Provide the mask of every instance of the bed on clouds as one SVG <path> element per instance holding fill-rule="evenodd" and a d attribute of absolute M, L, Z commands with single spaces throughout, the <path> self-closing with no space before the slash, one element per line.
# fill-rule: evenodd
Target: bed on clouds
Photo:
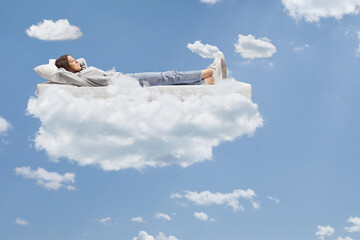
<path fill-rule="evenodd" d="M 37 85 L 37 96 L 41 95 L 44 91 L 50 87 L 55 86 L 66 91 L 74 96 L 79 97 L 83 97 L 90 96 L 96 98 L 106 98 L 111 97 L 111 93 L 109 92 L 107 87 L 80 87 L 69 85 L 57 84 L 50 82 L 50 78 L 59 70 L 55 65 L 55 59 L 49 59 L 49 63 L 35 67 L 34 70 L 38 75 L 49 81 Z M 156 99 L 157 94 L 171 94 L 180 97 L 184 97 L 192 95 L 198 95 L 203 96 L 212 94 L 212 88 L 215 86 L 207 85 L 170 85 L 166 86 L 160 86 L 146 87 L 145 89 L 150 92 L 150 99 Z M 228 87 L 224 94 L 234 93 L 238 93 L 243 95 L 251 100 L 252 94 L 252 89 L 250 84 L 234 81 L 237 83 L 230 86 L 230 93 Z"/>
<path fill-rule="evenodd" d="M 184 97 L 192 95 L 198 95 L 203 96 L 211 94 L 210 88 L 215 86 L 207 85 L 170 85 L 168 86 L 160 86 L 146 87 L 145 89 L 150 92 L 151 99 L 156 99 L 156 95 L 161 94 L 169 94 L 174 95 L 180 97 Z M 108 91 L 107 87 L 80 87 L 68 85 L 56 84 L 49 82 L 45 82 L 37 85 L 37 96 L 41 95 L 46 89 L 55 85 L 59 88 L 64 90 L 72 95 L 76 97 L 80 97 L 91 96 L 95 98 L 106 98 L 111 97 L 111 93 Z M 251 99 L 252 95 L 252 89 L 250 84 L 241 82 L 238 82 L 237 87 L 233 89 L 233 92 L 241 94 L 250 99 Z"/>

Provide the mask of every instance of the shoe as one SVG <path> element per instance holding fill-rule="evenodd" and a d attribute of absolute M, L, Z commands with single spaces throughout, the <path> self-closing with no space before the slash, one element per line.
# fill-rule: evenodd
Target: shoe
<path fill-rule="evenodd" d="M 214 72 L 212 76 L 214 77 L 215 83 L 222 80 L 222 77 L 223 73 L 222 75 L 221 64 L 221 60 L 222 59 L 216 58 L 211 66 L 214 70 Z"/>
<path fill-rule="evenodd" d="M 227 64 L 226 66 L 225 60 L 223 57 L 221 60 L 221 66 L 222 78 L 225 79 L 227 78 Z"/>
<path fill-rule="evenodd" d="M 214 62 L 207 68 L 213 68 L 215 73 L 216 69 L 216 65 L 220 60 L 221 75 L 222 79 L 226 79 L 227 77 L 227 66 L 225 60 L 224 54 L 220 51 L 218 51 L 214 56 Z"/>
<path fill-rule="evenodd" d="M 218 64 L 219 58 L 214 58 L 214 60 L 212 64 L 207 67 L 209 68 L 213 68 L 215 71 L 216 67 L 217 62 Z"/>
<path fill-rule="evenodd" d="M 221 60 L 221 66 L 222 74 L 222 78 L 225 79 L 227 78 L 227 66 L 225 62 L 225 58 L 223 53 L 220 51 L 219 51 L 215 54 L 215 58 L 220 58 Z"/>

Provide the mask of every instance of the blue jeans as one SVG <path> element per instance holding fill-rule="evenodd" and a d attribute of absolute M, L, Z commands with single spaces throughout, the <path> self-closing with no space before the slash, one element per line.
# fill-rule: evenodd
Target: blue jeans
<path fill-rule="evenodd" d="M 168 71 L 164 72 L 149 72 L 141 73 L 125 74 L 137 79 L 142 87 L 154 86 L 163 85 L 200 85 L 204 84 L 205 79 L 201 79 L 201 71 L 187 71 L 183 72 L 173 71 Z"/>

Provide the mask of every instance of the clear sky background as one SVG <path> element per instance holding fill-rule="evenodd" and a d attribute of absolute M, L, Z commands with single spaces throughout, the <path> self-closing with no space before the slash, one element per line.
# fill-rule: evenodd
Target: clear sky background
<path fill-rule="evenodd" d="M 359 60 L 360 50 L 360 1 L 351 0 L 311 1 L 297 0 L 224 0 L 220 1 L 178 0 L 64 1 L 17 1 L 3 1 L 0 10 L 0 82 L 0 239 L 169 239 L 227 239 L 231 240 L 250 239 L 360 239 L 360 194 L 359 190 L 360 76 Z M 175 164 L 164 167 L 150 167 L 140 170 L 132 168 L 109 171 L 95 165 L 81 166 L 78 161 L 62 157 L 56 161 L 47 150 L 37 148 L 34 140 L 42 123 L 27 111 L 29 98 L 35 96 L 36 84 L 46 81 L 34 72 L 33 68 L 67 53 L 76 58 L 84 57 L 89 65 L 105 70 L 115 69 L 123 73 L 154 71 L 204 69 L 213 59 L 201 57 L 197 48 L 192 52 L 188 46 L 196 41 L 219 48 L 223 52 L 232 78 L 252 85 L 253 101 L 264 122 L 250 136 L 244 135 L 232 141 L 223 141 L 212 149 L 211 160 L 192 164 L 185 168 Z M 33 25 L 41 25 L 45 19 L 55 22 L 65 18 L 82 33 L 60 32 L 60 40 L 42 40 L 25 33 Z"/>

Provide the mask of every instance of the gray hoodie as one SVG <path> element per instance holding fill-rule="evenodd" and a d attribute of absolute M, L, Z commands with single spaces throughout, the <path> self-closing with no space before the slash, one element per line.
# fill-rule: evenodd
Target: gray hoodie
<path fill-rule="evenodd" d="M 50 79 L 51 82 L 61 84 L 65 84 L 72 85 L 80 87 L 95 87 L 106 86 L 111 84 L 111 78 L 118 76 L 123 73 L 111 71 L 104 71 L 100 69 L 93 67 L 88 67 L 84 58 L 81 58 L 77 60 L 82 68 L 81 72 L 73 73 L 68 71 L 63 68 L 59 68 L 59 69 Z"/>

